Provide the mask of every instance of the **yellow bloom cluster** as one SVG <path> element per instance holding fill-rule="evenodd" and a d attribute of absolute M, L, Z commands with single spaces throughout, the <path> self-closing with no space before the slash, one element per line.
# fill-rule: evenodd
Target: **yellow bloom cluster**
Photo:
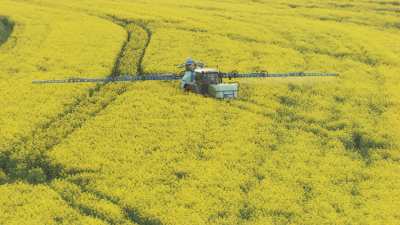
<path fill-rule="evenodd" d="M 400 40 L 398 4 L 389 0 L 355 2 L 346 0 L 316 1 L 302 0 L 240 1 L 113 0 L 59 0 L 1 0 L 0 13 L 15 24 L 10 37 L 0 47 L 0 224 L 42 223 L 47 224 L 247 224 L 397 224 L 399 220 L 400 197 L 400 92 Z M 98 85 L 89 84 L 47 85 L 31 85 L 32 79 L 52 79 L 74 77 L 98 77 L 121 74 L 179 72 L 176 66 L 190 55 L 224 71 L 327 71 L 341 73 L 338 78 L 309 78 L 234 80 L 240 83 L 239 99 L 231 101 L 221 101 L 181 91 L 177 82 L 144 82 Z M 0 38 L 5 29 L 0 21 Z"/>

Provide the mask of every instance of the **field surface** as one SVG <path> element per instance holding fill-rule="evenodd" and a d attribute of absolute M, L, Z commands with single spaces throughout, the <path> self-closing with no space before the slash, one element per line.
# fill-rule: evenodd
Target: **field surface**
<path fill-rule="evenodd" d="M 400 3 L 392 0 L 294 0 L 229 0 L 213 1 L 161 0 L 0 0 L 0 224 L 66 224 L 215 225 L 320 224 L 400 224 Z M 178 82 L 144 81 L 132 83 L 37 85 L 30 83 L 36 79 L 61 79 L 75 77 L 103 77 L 142 73 L 180 72 L 176 66 L 189 56 L 225 71 L 251 72 L 256 71 L 284 72 L 297 71 L 337 72 L 341 76 L 330 78 L 241 79 L 239 98 L 232 101 L 222 101 L 180 91 Z"/>

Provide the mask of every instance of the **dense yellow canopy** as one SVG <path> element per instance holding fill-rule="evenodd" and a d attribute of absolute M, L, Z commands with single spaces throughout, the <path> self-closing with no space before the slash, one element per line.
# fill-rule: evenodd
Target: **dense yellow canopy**
<path fill-rule="evenodd" d="M 0 16 L 6 16 L 16 24 L 10 37 L 0 48 L 0 224 L 169 224 L 173 225 L 232 224 L 397 224 L 400 217 L 400 113 L 400 26 L 399 5 L 393 1 L 299 0 L 294 1 L 268 0 L 251 1 L 123 0 L 0 0 Z M 308 71 L 339 72 L 338 78 L 305 78 L 237 80 L 240 84 L 239 99 L 232 101 L 222 101 L 182 92 L 175 82 L 145 82 L 99 85 L 90 84 L 32 85 L 32 79 L 60 79 L 72 77 L 103 77 L 113 74 L 180 72 L 176 66 L 188 57 L 192 57 L 220 70 L 246 72 L 263 70 L 273 72 Z"/>

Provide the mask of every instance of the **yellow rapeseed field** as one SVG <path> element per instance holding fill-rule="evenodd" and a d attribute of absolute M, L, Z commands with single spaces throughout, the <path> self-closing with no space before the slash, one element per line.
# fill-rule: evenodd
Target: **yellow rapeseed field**
<path fill-rule="evenodd" d="M 325 1 L 309 0 L 208 1 L 146 0 L 1 0 L 0 8 L 0 224 L 117 224 L 164 225 L 241 224 L 245 225 L 288 224 L 400 224 L 400 219 L 400 76 L 400 4 L 392 0 L 329 0 Z M 268 71 L 272 72 L 305 71 L 338 72 L 341 76 L 329 78 L 281 78 L 232 80 L 240 83 L 239 99 L 222 101 L 180 91 L 178 82 L 142 81 L 133 83 L 36 85 L 31 83 L 34 79 L 59 79 L 77 77 L 101 77 L 141 73 L 181 72 L 176 66 L 190 56 L 225 71 Z"/>

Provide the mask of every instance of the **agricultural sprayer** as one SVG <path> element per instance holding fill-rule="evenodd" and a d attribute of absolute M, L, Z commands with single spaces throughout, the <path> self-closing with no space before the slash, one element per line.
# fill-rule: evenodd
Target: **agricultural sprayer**
<path fill-rule="evenodd" d="M 60 80 L 34 80 L 33 84 L 45 84 L 68 83 L 86 83 L 90 82 L 95 83 L 122 82 L 145 81 L 152 81 L 156 80 L 165 81 L 181 80 L 180 86 L 182 90 L 195 92 L 196 93 L 220 99 L 230 99 L 238 97 L 239 85 L 237 82 L 224 83 L 222 79 L 226 78 L 230 79 L 235 78 L 252 78 L 293 77 L 327 76 L 339 76 L 335 73 L 320 73 L 302 72 L 280 73 L 257 72 L 251 73 L 239 73 L 235 72 L 225 73 L 213 68 L 206 68 L 204 64 L 189 58 L 182 64 L 178 66 L 185 69 L 182 74 L 146 74 L 115 76 L 104 78 L 72 78 Z"/>

